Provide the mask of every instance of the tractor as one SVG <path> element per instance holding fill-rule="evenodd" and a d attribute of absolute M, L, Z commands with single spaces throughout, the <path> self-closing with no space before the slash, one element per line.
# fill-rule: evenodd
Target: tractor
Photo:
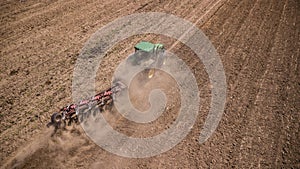
<path fill-rule="evenodd" d="M 137 43 L 134 48 L 135 49 L 135 53 L 131 55 L 127 58 L 127 63 L 131 64 L 132 66 L 136 66 L 138 65 L 143 67 L 147 76 L 147 78 L 151 79 L 154 76 L 155 72 L 155 68 L 159 68 L 163 65 L 165 64 L 165 52 L 164 45 L 162 44 L 154 44 L 150 42 L 142 41 L 138 43 Z"/>

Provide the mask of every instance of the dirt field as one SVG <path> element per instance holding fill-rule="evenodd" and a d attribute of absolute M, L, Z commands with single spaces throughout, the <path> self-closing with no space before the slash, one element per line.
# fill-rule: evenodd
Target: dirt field
<path fill-rule="evenodd" d="M 124 0 L 96 1 L 92 0 L 82 1 L 76 0 L 64 1 L 2 0 L 0 4 L 1 25 L 0 64 L 0 164 L 1 168 L 300 168 L 300 78 L 299 73 L 300 53 L 300 4 L 298 0 L 190 0 L 161 1 L 157 0 L 136 1 Z M 219 53 L 224 66 L 227 82 L 227 92 L 226 107 L 221 121 L 217 129 L 207 142 L 199 144 L 198 139 L 210 106 L 210 86 L 208 77 L 203 65 L 189 48 L 179 43 L 172 51 L 186 62 L 196 77 L 200 91 L 201 106 L 196 123 L 187 137 L 171 150 L 154 157 L 142 159 L 133 159 L 121 157 L 108 152 L 94 144 L 84 133 L 79 125 L 70 127 L 67 131 L 60 131 L 51 137 L 52 129 L 45 128 L 51 114 L 72 101 L 72 78 L 76 58 L 84 44 L 93 33 L 106 24 L 122 16 L 138 12 L 147 12 L 149 11 L 166 12 L 183 18 L 197 25 L 209 38 Z M 116 130 L 135 137 L 155 135 L 167 128 L 177 116 L 180 105 L 180 99 L 176 97 L 177 89 L 170 90 L 165 94 L 169 97 L 168 108 L 162 117 L 150 124 L 133 124 L 116 112 L 105 112 L 104 115 Z M 115 46 L 107 60 L 101 64 L 106 67 L 97 74 L 97 91 L 109 87 L 113 71 L 121 60 L 133 51 L 134 44 L 143 39 L 164 43 L 168 49 L 175 42 L 172 38 L 149 34 L 137 36 L 127 39 Z M 145 108 L 145 99 L 132 94 L 135 100 L 140 100 L 135 104 Z M 168 88 L 162 84 L 161 88 Z"/>

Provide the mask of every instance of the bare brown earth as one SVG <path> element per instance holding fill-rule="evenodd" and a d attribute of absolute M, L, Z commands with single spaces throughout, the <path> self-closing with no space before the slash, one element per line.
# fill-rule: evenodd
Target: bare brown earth
<path fill-rule="evenodd" d="M 4 0 L 0 2 L 1 33 L 0 56 L 0 84 L 1 88 L 0 99 L 0 168 L 300 168 L 300 83 L 299 56 L 300 44 L 299 38 L 300 18 L 300 4 L 298 0 L 211 0 L 189 1 L 185 0 L 163 1 L 153 0 L 141 1 L 137 0 L 109 1 L 80 0 L 62 1 Z M 202 145 L 197 142 L 209 109 L 211 96 L 208 76 L 201 61 L 185 46 L 179 43 L 171 50 L 185 61 L 196 77 L 200 91 L 201 106 L 195 125 L 187 137 L 171 150 L 157 156 L 141 159 L 133 159 L 121 157 L 108 152 L 94 144 L 84 133 L 79 125 L 71 126 L 65 131 L 60 131 L 51 137 L 52 130 L 45 127 L 52 113 L 72 101 L 71 94 L 73 69 L 80 50 L 91 35 L 104 25 L 122 16 L 134 13 L 156 11 L 169 13 L 186 19 L 196 24 L 209 38 L 219 53 L 224 66 L 227 82 L 227 94 L 226 107 L 221 121 L 217 129 L 209 140 Z M 104 112 L 105 117 L 115 129 L 132 137 L 151 136 L 159 133 L 169 126 L 176 117 L 181 103 L 176 94 L 179 90 L 161 84 L 160 88 L 165 89 L 168 100 L 166 112 L 156 121 L 145 125 L 132 123 L 124 118 L 113 109 L 112 112 Z M 129 38 L 116 45 L 109 53 L 107 59 L 101 64 L 102 68 L 98 71 L 96 89 L 99 91 L 109 86 L 113 71 L 121 60 L 133 51 L 133 45 L 141 39 L 164 43 L 168 49 L 177 41 L 170 38 L 149 34 Z M 147 108 L 145 96 L 137 91 L 131 95 L 137 107 Z M 149 91 L 156 78 L 162 77 L 169 78 L 161 72 L 157 72 L 155 78 L 144 85 Z M 170 84 L 174 83 L 169 79 Z"/>

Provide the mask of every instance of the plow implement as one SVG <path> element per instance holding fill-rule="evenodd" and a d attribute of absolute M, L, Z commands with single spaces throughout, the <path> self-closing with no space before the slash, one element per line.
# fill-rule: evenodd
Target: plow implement
<path fill-rule="evenodd" d="M 108 89 L 103 91 L 88 99 L 81 100 L 80 102 L 76 104 L 74 103 L 69 105 L 62 108 L 57 112 L 53 113 L 51 116 L 51 120 L 47 125 L 47 127 L 54 126 L 56 130 L 60 128 L 64 128 L 66 125 L 70 125 L 73 123 L 78 123 L 83 120 L 79 118 L 80 113 L 84 113 L 87 110 L 91 110 L 94 108 L 99 108 L 100 112 L 104 110 L 106 106 L 111 107 L 112 107 L 114 98 L 115 95 L 125 88 L 124 84 L 120 82 L 116 82 L 114 86 Z"/>

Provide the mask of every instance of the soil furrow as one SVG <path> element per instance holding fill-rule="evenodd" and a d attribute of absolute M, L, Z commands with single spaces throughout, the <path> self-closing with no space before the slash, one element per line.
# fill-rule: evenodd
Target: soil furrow
<path fill-rule="evenodd" d="M 57 0 L 53 1 L 13 0 L 0 1 L 0 40 L 0 89 L 0 153 L 1 167 L 13 168 L 13 164 L 18 168 L 250 168 L 299 168 L 299 146 L 300 78 L 299 71 L 300 37 L 299 33 L 300 7 L 298 0 L 277 1 L 273 0 L 240 1 L 236 0 L 164 1 L 159 0 L 137 1 L 93 1 Z M 172 149 L 155 157 L 140 159 L 133 159 L 121 157 L 108 152 L 93 143 L 85 134 L 80 125 L 60 131 L 50 138 L 51 130 L 46 130 L 45 126 L 52 112 L 72 101 L 71 93 L 72 85 L 72 72 L 79 52 L 88 38 L 101 27 L 117 18 L 130 14 L 149 11 L 169 13 L 185 19 L 193 23 L 207 35 L 217 49 L 223 62 L 228 88 L 225 112 L 217 129 L 207 142 L 199 145 L 198 138 L 210 108 L 211 94 L 211 85 L 203 64 L 190 49 L 175 39 L 153 34 L 141 35 L 128 38 L 117 44 L 108 52 L 97 73 L 96 91 L 109 87 L 114 68 L 133 51 L 133 46 L 141 40 L 162 43 L 184 61 L 195 75 L 200 92 L 200 110 L 195 124 L 188 136 Z M 170 97 L 167 110 L 161 117 L 151 123 L 143 125 L 130 122 L 124 118 L 117 112 L 104 112 L 104 116 L 115 130 L 133 137 L 146 137 L 156 135 L 169 127 L 177 116 L 180 105 L 177 90 L 175 86 L 166 88 L 166 94 Z M 143 110 L 147 108 L 147 91 L 154 87 L 152 80 L 143 85 L 150 87 L 142 91 L 137 90 L 136 84 L 132 86 L 135 93 L 132 98 L 136 107 Z M 155 76 L 167 78 L 159 71 Z M 164 87 L 168 83 L 159 83 Z"/>

